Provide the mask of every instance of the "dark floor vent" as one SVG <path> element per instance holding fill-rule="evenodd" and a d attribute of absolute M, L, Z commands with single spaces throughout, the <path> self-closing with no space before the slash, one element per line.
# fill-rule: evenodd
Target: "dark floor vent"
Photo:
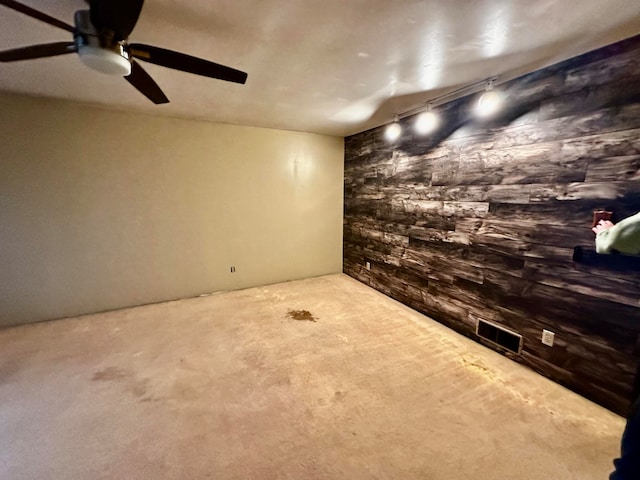
<path fill-rule="evenodd" d="M 516 333 L 510 331 L 502 327 L 480 319 L 478 322 L 476 331 L 477 335 L 518 355 L 521 351 L 522 345 L 522 336 Z"/>

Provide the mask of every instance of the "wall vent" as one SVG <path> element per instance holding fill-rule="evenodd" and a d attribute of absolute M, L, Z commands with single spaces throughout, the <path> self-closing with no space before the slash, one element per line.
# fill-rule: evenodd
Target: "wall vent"
<path fill-rule="evenodd" d="M 513 353 L 520 354 L 522 347 L 522 336 L 505 328 L 495 324 L 479 319 L 477 325 L 476 334 L 482 338 L 492 343 L 504 348 Z"/>

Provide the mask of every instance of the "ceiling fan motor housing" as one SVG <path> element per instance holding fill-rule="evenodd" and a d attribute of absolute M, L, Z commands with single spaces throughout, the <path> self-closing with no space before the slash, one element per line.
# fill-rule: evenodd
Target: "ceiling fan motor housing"
<path fill-rule="evenodd" d="M 116 42 L 107 35 L 100 35 L 96 30 L 90 19 L 90 10 L 77 10 L 74 17 L 76 30 L 74 35 L 74 39 L 80 59 L 89 67 L 99 72 L 111 75 L 126 76 L 130 75 L 131 71 L 131 59 L 124 41 L 120 42 Z"/>

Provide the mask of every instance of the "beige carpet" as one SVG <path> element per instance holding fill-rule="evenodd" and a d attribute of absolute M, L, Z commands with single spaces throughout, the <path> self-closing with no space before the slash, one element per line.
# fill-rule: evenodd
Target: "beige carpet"
<path fill-rule="evenodd" d="M 618 451 L 623 419 L 341 274 L 4 330 L 0 331 L 0 479 L 388 479 L 605 480 Z"/>

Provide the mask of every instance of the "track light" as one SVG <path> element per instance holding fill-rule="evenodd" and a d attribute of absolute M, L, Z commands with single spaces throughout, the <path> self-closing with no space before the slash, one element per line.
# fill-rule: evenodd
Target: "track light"
<path fill-rule="evenodd" d="M 437 114 L 432 111 L 432 107 L 430 103 L 427 106 L 427 110 L 419 114 L 415 119 L 414 128 L 416 132 L 421 135 L 425 135 L 434 131 L 438 127 L 439 123 L 439 118 Z"/>
<path fill-rule="evenodd" d="M 417 135 L 425 135 L 436 130 L 440 123 L 440 118 L 438 114 L 432 111 L 432 107 L 436 107 L 445 103 L 480 92 L 485 90 L 474 107 L 476 114 L 481 117 L 489 117 L 498 111 L 503 102 L 503 95 L 499 92 L 492 90 L 499 77 L 492 77 L 492 78 L 467 85 L 432 99 L 428 102 L 425 109 L 424 104 L 419 107 L 394 115 L 393 123 L 388 124 L 384 132 L 384 136 L 388 142 L 395 142 L 402 134 L 402 128 L 399 123 L 399 119 L 416 115 L 413 126 Z"/>
<path fill-rule="evenodd" d="M 501 94 L 493 89 L 493 80 L 489 80 L 486 85 L 486 90 L 480 97 L 476 105 L 475 112 L 479 117 L 487 118 L 495 114 L 501 107 L 503 98 Z"/>
<path fill-rule="evenodd" d="M 399 123 L 398 115 L 395 115 L 394 122 L 388 125 L 385 131 L 385 137 L 388 141 L 393 142 L 397 140 L 400 136 L 402 132 L 402 129 Z"/>

